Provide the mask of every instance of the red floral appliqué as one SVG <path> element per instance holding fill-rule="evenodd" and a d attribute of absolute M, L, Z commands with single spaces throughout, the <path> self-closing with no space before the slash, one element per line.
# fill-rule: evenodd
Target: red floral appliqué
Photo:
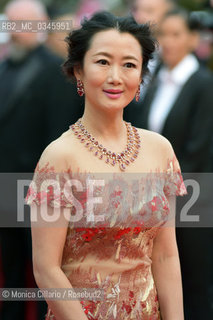
<path fill-rule="evenodd" d="M 94 236 L 97 236 L 95 235 L 100 234 L 104 235 L 106 232 L 106 228 L 102 227 L 98 228 L 76 228 L 76 232 L 80 232 L 84 231 L 84 232 L 81 236 L 81 238 L 88 242 L 92 240 Z"/>

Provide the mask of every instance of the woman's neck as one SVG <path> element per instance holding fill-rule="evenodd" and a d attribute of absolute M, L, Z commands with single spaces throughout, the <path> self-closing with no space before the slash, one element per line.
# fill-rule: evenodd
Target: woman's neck
<path fill-rule="evenodd" d="M 125 147 L 127 140 L 127 131 L 126 126 L 123 120 L 123 110 L 119 110 L 118 112 L 113 114 L 111 113 L 102 112 L 94 110 L 89 110 L 85 107 L 85 111 L 81 119 L 82 124 L 91 135 L 102 144 L 107 148 L 112 148 L 114 152 L 118 152 L 122 150 L 122 146 Z"/>

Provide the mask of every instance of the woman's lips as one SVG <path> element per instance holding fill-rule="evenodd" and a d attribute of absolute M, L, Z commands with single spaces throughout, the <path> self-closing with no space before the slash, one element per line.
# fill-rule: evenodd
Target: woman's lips
<path fill-rule="evenodd" d="M 114 89 L 110 90 L 103 90 L 103 91 L 106 95 L 108 97 L 112 99 L 117 99 L 122 95 L 123 91 Z"/>

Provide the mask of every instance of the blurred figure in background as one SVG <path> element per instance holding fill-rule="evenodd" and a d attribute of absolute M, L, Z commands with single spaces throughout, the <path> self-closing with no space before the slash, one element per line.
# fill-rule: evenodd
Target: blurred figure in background
<path fill-rule="evenodd" d="M 58 21 L 71 21 L 72 23 L 72 27 L 75 28 L 79 27 L 80 23 L 80 22 L 84 17 L 88 17 L 88 18 L 94 13 L 99 10 L 101 10 L 105 8 L 103 1 L 97 0 L 88 1 L 82 0 L 76 5 L 75 12 L 65 13 L 65 8 L 63 8 L 64 13 L 58 12 L 60 13 L 54 12 L 54 15 L 51 16 L 51 19 Z M 46 44 L 48 47 L 50 49 L 57 55 L 64 59 L 66 58 L 67 52 L 67 48 L 66 44 L 64 40 L 68 32 L 51 32 L 48 34 L 48 38 Z"/>
<path fill-rule="evenodd" d="M 130 121 L 136 126 L 149 129 L 160 133 L 166 137 L 172 144 L 179 160 L 183 172 L 211 172 L 211 165 L 210 148 L 213 123 L 213 78 L 211 73 L 199 65 L 198 61 L 192 53 L 196 47 L 199 37 L 195 29 L 197 27 L 196 22 L 191 20 L 188 13 L 179 9 L 166 13 L 160 25 L 158 38 L 160 43 L 162 62 L 157 69 L 144 99 L 135 112 Z M 182 270 L 185 311 L 185 320 L 213 319 L 212 293 L 213 281 L 213 255 L 212 251 L 213 243 L 213 230 L 209 228 L 177 228 L 177 239 Z"/>
<path fill-rule="evenodd" d="M 131 13 L 135 19 L 139 23 L 151 23 L 153 26 L 153 31 L 156 39 L 158 35 L 158 28 L 161 21 L 165 14 L 171 9 L 175 8 L 176 4 L 174 0 L 133 0 L 135 1 L 130 1 L 129 5 Z M 124 110 L 124 120 L 130 121 L 135 120 L 135 113 L 134 109 L 136 108 L 136 113 L 139 106 L 141 107 L 140 103 L 144 98 L 148 87 L 154 73 L 159 63 L 159 49 L 153 55 L 153 59 L 150 60 L 148 66 L 150 73 L 145 77 L 143 77 L 143 83 L 140 87 L 140 95 L 139 104 L 133 100 Z"/>
<path fill-rule="evenodd" d="M 165 14 L 173 8 L 175 7 L 175 3 L 174 0 L 134 0 L 132 4 L 132 6 L 131 11 L 135 19 L 138 23 L 151 23 L 153 26 L 153 31 L 155 31 L 155 35 L 157 38 L 158 34 L 158 28 L 161 21 Z M 153 74 L 158 63 L 159 57 L 159 52 L 155 52 L 154 59 L 150 61 L 149 65 L 149 69 L 152 75 Z M 147 81 L 144 79 L 146 86 L 149 82 L 150 78 L 148 78 Z M 144 95 L 144 90 L 140 90 L 143 91 L 143 97 Z"/>
<path fill-rule="evenodd" d="M 46 43 L 47 47 L 51 50 L 57 55 L 64 59 L 66 58 L 67 52 L 67 48 L 66 44 L 64 40 L 67 34 L 67 33 L 65 30 L 64 32 L 60 31 L 61 32 L 49 32 L 48 37 Z M 53 18 L 54 21 L 62 22 L 66 23 L 66 21 L 71 21 L 72 25 L 72 28 L 75 28 L 76 24 L 75 15 L 73 14 L 63 14 L 65 15 L 60 15 L 58 16 Z"/>
<path fill-rule="evenodd" d="M 91 1 L 85 0 L 80 0 L 79 3 L 78 7 L 76 11 L 76 25 L 77 27 L 81 25 L 80 24 L 81 20 L 85 17 L 90 18 L 95 12 L 106 9 L 104 3 L 104 1 L 98 0 L 89 0 Z"/>
<path fill-rule="evenodd" d="M 197 31 L 197 22 L 190 19 L 189 15 L 185 10 L 179 9 L 174 9 L 166 14 L 160 26 L 158 37 L 161 49 L 161 57 L 162 61 L 157 68 L 144 100 L 138 108 L 138 113 L 136 121 L 137 125 L 163 134 L 173 143 L 177 154 L 184 172 L 207 172 L 211 169 L 209 155 L 209 147 L 210 143 L 209 138 L 212 124 L 210 115 L 213 113 L 212 104 L 212 74 L 207 70 L 199 65 L 198 61 L 192 53 L 195 49 L 199 40 L 199 35 Z"/>
<path fill-rule="evenodd" d="M 132 1 L 132 8 L 131 10 L 134 17 L 138 23 L 142 23 L 151 22 L 149 23 L 154 24 L 158 25 L 156 26 L 158 29 L 158 26 L 166 12 L 170 10 L 174 7 L 174 3 L 175 4 L 173 0 L 136 0 Z"/>
<path fill-rule="evenodd" d="M 9 46 L 9 56 L 0 63 L 0 148 L 1 152 L 0 163 L 0 173 L 11 173 L 32 172 L 44 147 L 60 135 L 70 124 L 75 122 L 83 113 L 83 103 L 78 95 L 74 86 L 66 81 L 60 66 L 63 60 L 56 56 L 45 47 L 46 33 L 17 33 L 13 32 Z M 30 230 L 25 228 L 14 228 L 0 228 L 0 234 L 4 287 L 13 288 L 25 288 L 26 264 L 27 260 L 31 262 L 30 241 Z M 38 0 L 20 0 L 9 2 L 4 12 L 9 20 L 48 20 L 47 14 L 43 5 Z M 11 302 L 5 301 L 0 316 L 0 320 L 23 320 L 25 316 L 25 306 L 23 301 Z M 1 201 L 0 212 L 1 216 L 7 215 L 12 216 L 16 215 L 16 193 L 11 193 L 10 201 L 14 209 L 10 211 L 9 204 L 7 209 L 2 210 L 2 203 L 4 199 L 3 190 L 12 188 L 1 185 Z M 45 311 L 45 307 L 38 316 L 39 320 L 43 318 Z M 31 274 L 33 275 L 31 265 Z"/>

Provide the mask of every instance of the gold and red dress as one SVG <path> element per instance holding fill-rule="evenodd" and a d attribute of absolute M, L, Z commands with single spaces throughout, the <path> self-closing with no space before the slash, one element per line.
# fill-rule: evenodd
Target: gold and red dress
<path fill-rule="evenodd" d="M 31 184 L 27 197 L 27 204 L 34 202 L 38 205 L 47 200 L 48 205 L 73 209 L 73 199 L 75 198 L 81 206 L 84 213 L 79 222 L 69 222 L 64 248 L 61 268 L 70 282 L 73 288 L 90 288 L 103 289 L 105 299 L 95 300 L 81 300 L 82 306 L 89 320 L 155 320 L 160 319 L 160 312 L 157 292 L 152 272 L 152 256 L 153 242 L 159 230 L 169 218 L 169 208 L 168 195 L 184 195 L 186 191 L 175 155 L 168 163 L 167 169 L 164 173 L 152 172 L 145 174 L 129 174 L 125 173 L 98 176 L 93 174 L 86 174 L 76 177 L 70 171 L 60 175 L 47 165 L 44 169 L 37 166 L 33 181 L 36 185 Z M 97 182 L 104 179 L 104 183 L 93 184 L 93 197 L 101 197 L 101 202 L 93 204 L 93 221 L 88 222 L 88 204 L 89 181 L 94 180 L 94 175 Z M 55 192 L 43 182 L 47 179 L 55 178 L 60 185 L 60 189 Z M 76 192 L 76 188 L 72 188 L 72 194 L 69 198 L 70 183 L 65 182 L 74 178 L 80 180 L 81 190 Z M 52 311 L 48 308 L 46 320 L 56 320 Z"/>

